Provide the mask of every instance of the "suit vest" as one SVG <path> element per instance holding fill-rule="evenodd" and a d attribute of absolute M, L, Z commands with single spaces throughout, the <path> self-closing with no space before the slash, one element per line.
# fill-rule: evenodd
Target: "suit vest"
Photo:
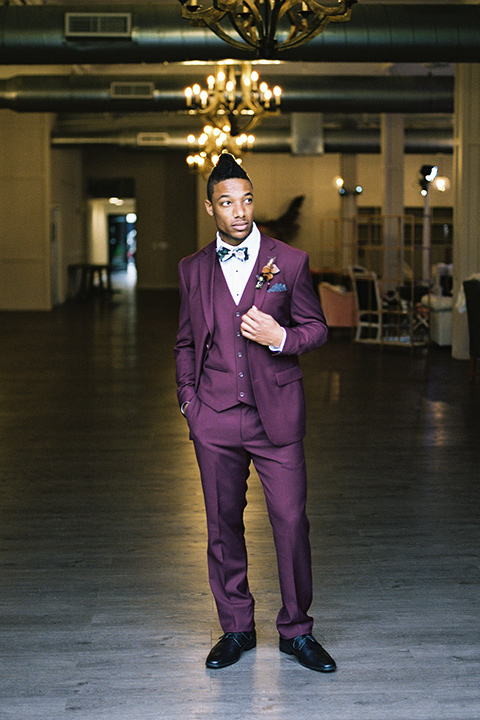
<path fill-rule="evenodd" d="M 219 412 L 243 403 L 255 407 L 255 403 L 248 361 L 247 341 L 240 332 L 241 317 L 250 309 L 254 302 L 256 275 L 256 265 L 250 276 L 238 306 L 234 302 L 219 263 L 216 259 L 215 264 L 213 298 L 215 331 L 209 351 L 205 359 L 198 389 L 198 395 L 201 401 L 216 411 Z"/>

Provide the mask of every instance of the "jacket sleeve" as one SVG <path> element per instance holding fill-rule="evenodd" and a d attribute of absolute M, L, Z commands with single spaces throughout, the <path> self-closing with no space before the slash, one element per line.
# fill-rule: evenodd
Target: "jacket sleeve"
<path fill-rule="evenodd" d="M 190 315 L 188 286 L 185 276 L 183 261 L 179 265 L 180 310 L 179 315 L 179 325 L 176 342 L 174 349 L 176 368 L 177 395 L 180 407 L 186 402 L 192 400 L 195 390 L 195 346 Z"/>
<path fill-rule="evenodd" d="M 328 334 L 327 324 L 318 297 L 315 292 L 309 267 L 308 254 L 302 253 L 301 260 L 294 279 L 291 293 L 290 326 L 286 327 L 286 339 L 281 355 L 299 355 L 310 351 L 321 346 L 326 342 Z"/>

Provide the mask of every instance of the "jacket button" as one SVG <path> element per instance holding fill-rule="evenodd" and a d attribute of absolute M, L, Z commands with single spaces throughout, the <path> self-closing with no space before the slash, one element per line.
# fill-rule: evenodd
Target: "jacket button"
<path fill-rule="evenodd" d="M 240 372 L 239 375 L 240 378 L 243 378 L 244 377 L 244 373 L 242 372 Z"/>
<path fill-rule="evenodd" d="M 243 353 L 242 352 L 238 352 L 237 355 L 240 359 L 241 358 L 243 357 Z"/>
<path fill-rule="evenodd" d="M 244 392 L 240 392 L 239 396 L 242 398 L 246 395 L 245 394 Z"/>

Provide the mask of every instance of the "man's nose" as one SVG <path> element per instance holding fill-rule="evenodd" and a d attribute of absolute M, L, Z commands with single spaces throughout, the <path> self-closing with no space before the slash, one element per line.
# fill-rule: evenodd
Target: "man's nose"
<path fill-rule="evenodd" d="M 236 217 L 243 217 L 245 213 L 243 204 L 241 203 L 236 203 L 234 207 L 234 212 Z"/>

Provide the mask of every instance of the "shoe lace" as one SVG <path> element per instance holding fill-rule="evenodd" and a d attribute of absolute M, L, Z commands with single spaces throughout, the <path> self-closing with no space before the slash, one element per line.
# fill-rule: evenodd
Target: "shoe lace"
<path fill-rule="evenodd" d="M 314 637 L 310 634 L 305 634 L 307 635 L 301 635 L 295 638 L 293 642 L 293 647 L 297 650 L 299 650 L 303 648 L 307 641 L 315 642 L 315 641 Z"/>
<path fill-rule="evenodd" d="M 239 637 L 240 635 L 244 637 L 246 637 L 245 633 L 232 632 L 228 632 L 221 636 L 220 640 L 228 639 L 232 639 L 233 640 L 240 646 L 241 646 L 241 642 L 239 641 Z"/>

